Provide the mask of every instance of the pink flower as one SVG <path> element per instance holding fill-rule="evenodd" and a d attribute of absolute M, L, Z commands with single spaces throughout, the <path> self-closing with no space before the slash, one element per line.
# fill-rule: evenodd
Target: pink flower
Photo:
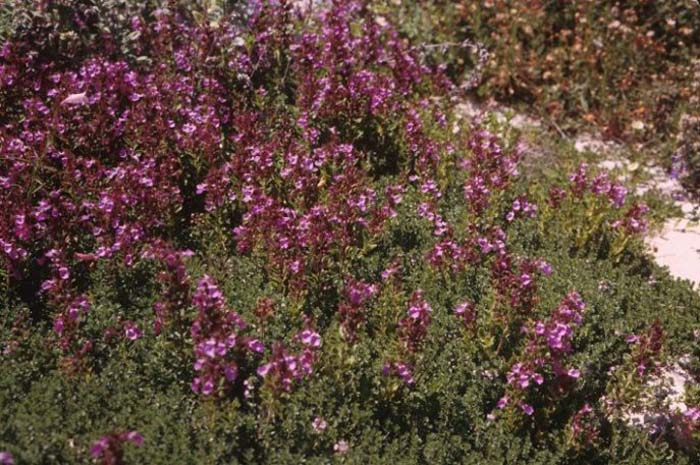
<path fill-rule="evenodd" d="M 107 447 L 109 446 L 109 437 L 104 436 L 92 443 L 90 451 L 91 456 L 95 459 L 99 458 Z"/>
<path fill-rule="evenodd" d="M 126 433 L 125 438 L 127 440 L 138 446 L 140 446 L 143 444 L 144 440 L 143 436 L 137 431 L 133 430 L 135 431 L 130 431 Z"/>
<path fill-rule="evenodd" d="M 257 369 L 257 374 L 262 377 L 265 377 L 268 373 L 272 367 L 272 366 L 271 362 L 266 364 L 262 365 Z"/>
<path fill-rule="evenodd" d="M 125 337 L 132 341 L 137 340 L 142 337 L 142 330 L 136 325 L 132 321 L 128 321 L 124 323 Z"/>
<path fill-rule="evenodd" d="M 319 433 L 323 431 L 327 428 L 328 424 L 327 423 L 324 419 L 320 417 L 316 417 L 312 422 L 312 426 L 315 432 Z"/>
<path fill-rule="evenodd" d="M 503 396 L 503 397 L 499 399 L 496 405 L 496 406 L 498 409 L 502 409 L 506 407 L 508 405 L 509 401 L 509 397 L 507 396 Z"/>
<path fill-rule="evenodd" d="M 687 419 L 694 422 L 700 421 L 700 407 L 692 407 L 694 408 L 690 408 L 683 413 L 683 416 Z"/>
<path fill-rule="evenodd" d="M 60 105 L 83 105 L 89 103 L 88 99 L 85 92 L 81 93 L 71 94 L 62 101 Z"/>
<path fill-rule="evenodd" d="M 248 348 L 254 352 L 259 353 L 265 352 L 264 351 L 264 344 L 260 341 L 256 339 L 253 339 L 248 342 Z"/>
<path fill-rule="evenodd" d="M 551 265 L 545 261 L 541 261 L 538 263 L 538 267 L 540 271 L 544 276 L 548 276 L 552 274 L 553 269 Z"/>
<path fill-rule="evenodd" d="M 341 454 L 345 454 L 349 450 L 349 446 L 347 442 L 344 440 L 340 440 L 334 444 L 333 449 L 336 453 Z"/>
<path fill-rule="evenodd" d="M 224 375 L 226 379 L 230 382 L 233 382 L 237 377 L 238 373 L 238 369 L 236 365 L 228 365 L 224 367 Z"/>
<path fill-rule="evenodd" d="M 53 327 L 55 332 L 60 335 L 63 333 L 65 322 L 64 324 L 64 319 L 60 316 L 55 319 Z"/>
<path fill-rule="evenodd" d="M 457 306 L 454 310 L 454 314 L 461 316 L 465 314 L 471 308 L 471 304 L 468 302 L 464 302 L 457 305 Z"/>
<path fill-rule="evenodd" d="M 307 346 L 314 347 L 320 347 L 321 343 L 321 337 L 317 332 L 307 329 L 300 333 L 300 338 L 302 343 Z"/>
<path fill-rule="evenodd" d="M 201 391 L 202 394 L 206 396 L 209 395 L 213 394 L 215 387 L 215 386 L 212 380 L 206 380 L 202 386 Z"/>
<path fill-rule="evenodd" d="M 4 451 L 0 451 L 0 465 L 14 465 L 14 459 L 12 455 L 8 452 Z"/>
<path fill-rule="evenodd" d="M 408 365 L 401 363 L 396 363 L 395 367 L 397 374 L 403 379 L 405 383 L 409 384 L 413 384 L 414 380 L 413 375 Z"/>
<path fill-rule="evenodd" d="M 526 415 L 531 416 L 534 412 L 534 408 L 529 404 L 525 403 L 522 403 L 521 402 L 520 407 Z"/>

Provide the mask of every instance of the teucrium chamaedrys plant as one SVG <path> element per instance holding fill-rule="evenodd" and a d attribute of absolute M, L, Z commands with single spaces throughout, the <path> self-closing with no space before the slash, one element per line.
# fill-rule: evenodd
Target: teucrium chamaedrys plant
<path fill-rule="evenodd" d="M 324 460 L 333 453 L 348 460 L 391 459 L 401 451 L 414 461 L 450 462 L 457 455 L 502 453 L 479 445 L 482 438 L 520 443 L 513 453 L 528 461 L 550 449 L 571 459 L 605 456 L 610 450 L 592 440 L 607 431 L 596 427 L 604 365 L 617 361 L 601 356 L 600 303 L 589 279 L 573 283 L 568 267 L 592 250 L 624 267 L 636 264 L 633 245 L 644 228 L 644 207 L 626 199 L 624 189 L 601 176 L 589 181 L 582 169 L 550 196 L 521 179 L 522 146 L 505 144 L 486 128 L 471 128 L 457 121 L 449 108 L 454 88 L 386 18 L 375 16 L 368 1 L 336 1 L 307 10 L 285 1 L 255 1 L 219 19 L 174 2 L 98 6 L 75 0 L 40 2 L 29 23 L 15 28 L 0 50 L 0 256 L 8 311 L 0 337 L 4 353 L 1 403 L 11 419 L 0 433 L 0 446 L 23 462 L 88 460 L 90 443 L 96 460 L 206 463 Z M 585 231 L 570 227 L 569 218 L 596 215 Z M 493 414 L 511 398 L 521 408 Z M 552 251 L 550 231 L 558 231 L 562 246 Z M 592 355 L 598 366 L 584 369 L 580 358 Z M 47 413 L 35 418 L 35 403 Z M 586 383 L 597 386 L 584 396 Z M 128 441 L 144 447 L 121 447 Z"/>

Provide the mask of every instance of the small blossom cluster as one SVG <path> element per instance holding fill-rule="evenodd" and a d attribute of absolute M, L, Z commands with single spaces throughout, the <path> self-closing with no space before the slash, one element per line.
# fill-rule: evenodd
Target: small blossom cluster
<path fill-rule="evenodd" d="M 628 191 L 626 187 L 621 183 L 610 181 L 609 177 L 607 173 L 601 173 L 597 175 L 592 179 L 589 179 L 588 168 L 587 163 L 581 163 L 573 173 L 569 176 L 570 186 L 570 190 L 575 196 L 580 198 L 587 192 L 598 195 L 607 197 L 610 204 L 616 208 L 621 208 L 625 203 Z M 556 201 L 557 197 L 561 196 L 561 191 L 558 190 L 553 193 L 552 200 Z"/>
<path fill-rule="evenodd" d="M 307 327 L 295 335 L 292 342 L 301 347 L 299 352 L 293 353 L 280 342 L 275 343 L 272 350 L 272 357 L 265 363 L 258 367 L 257 374 L 265 380 L 265 384 L 271 388 L 273 392 L 278 393 L 291 391 L 294 382 L 312 374 L 314 364 L 317 360 L 322 341 L 320 336 L 307 320 Z"/>
<path fill-rule="evenodd" d="M 528 218 L 532 218 L 536 215 L 537 211 L 537 205 L 528 201 L 524 196 L 520 196 L 513 201 L 511 209 L 506 216 L 506 220 L 511 223 L 518 215 L 523 216 Z"/>
<path fill-rule="evenodd" d="M 385 362 L 382 368 L 382 374 L 385 376 L 394 376 L 399 378 L 406 384 L 411 386 L 414 382 L 414 378 L 412 362 L 427 334 L 432 317 L 432 309 L 430 305 L 424 297 L 422 290 L 419 289 L 413 292 L 409 300 L 409 305 L 406 316 L 400 319 L 398 323 L 397 333 L 401 344 L 401 350 L 402 354 L 392 360 Z"/>
<path fill-rule="evenodd" d="M 409 301 L 408 315 L 400 320 L 398 326 L 398 330 L 399 338 L 405 348 L 411 353 L 415 353 L 426 336 L 431 319 L 432 308 L 424 298 L 422 290 L 419 289 L 413 292 Z"/>
<path fill-rule="evenodd" d="M 407 364 L 402 362 L 398 362 L 394 361 L 385 363 L 382 368 L 382 374 L 385 376 L 396 376 L 400 378 L 405 384 L 410 385 L 414 383 L 414 380 L 412 368 Z"/>
<path fill-rule="evenodd" d="M 244 357 L 250 353 L 259 354 L 264 352 L 264 344 L 260 341 L 240 334 L 246 327 L 245 323 L 236 312 L 226 309 L 223 295 L 212 278 L 206 275 L 198 281 L 197 288 L 192 298 L 192 302 L 198 310 L 198 314 L 191 326 L 191 333 L 195 346 L 195 358 L 194 369 L 198 375 L 192 380 L 191 387 L 194 392 L 207 396 L 218 394 L 223 391 L 221 384 L 231 386 L 239 376 L 239 365 Z"/>
<path fill-rule="evenodd" d="M 344 338 L 350 342 L 356 341 L 357 337 L 357 332 L 360 326 L 366 320 L 365 307 L 371 298 L 377 293 L 378 287 L 376 284 L 371 284 L 351 278 L 347 278 L 345 286 L 344 295 L 345 299 L 340 304 L 338 308 L 338 315 L 340 319 L 341 330 Z"/>
<path fill-rule="evenodd" d="M 700 407 L 695 406 L 690 408 L 679 414 L 676 417 L 674 432 L 676 439 L 681 445 L 681 446 L 691 450 L 700 448 Z"/>
<path fill-rule="evenodd" d="M 640 335 L 631 334 L 626 337 L 626 342 L 635 346 L 631 356 L 637 372 L 640 377 L 651 371 L 655 370 L 659 365 L 659 356 L 662 350 L 665 337 L 663 329 L 659 321 L 657 319 L 644 334 Z"/>
<path fill-rule="evenodd" d="M 127 443 L 131 443 L 137 446 L 142 446 L 144 442 L 143 436 L 137 431 L 126 431 L 128 432 L 114 433 L 103 436 L 93 443 L 90 449 L 90 454 L 93 459 L 97 460 L 103 465 L 121 465 L 125 464 L 123 457 L 123 446 Z"/>
<path fill-rule="evenodd" d="M 614 222 L 613 227 L 624 231 L 628 234 L 641 234 L 647 231 L 648 227 L 648 221 L 645 217 L 649 211 L 649 207 L 643 202 L 635 202 L 625 214 L 623 218 Z"/>
<path fill-rule="evenodd" d="M 584 406 L 579 409 L 570 420 L 570 432 L 573 443 L 580 447 L 585 447 L 591 444 L 599 437 L 600 431 L 593 408 L 589 403 L 585 403 Z"/>
<path fill-rule="evenodd" d="M 438 241 L 433 246 L 426 254 L 426 262 L 434 268 L 440 269 L 447 266 L 453 272 L 458 272 L 463 270 L 468 263 L 473 263 L 477 261 L 477 256 L 470 249 L 450 238 Z"/>
<path fill-rule="evenodd" d="M 461 164 L 461 168 L 467 171 L 469 175 L 463 186 L 464 197 L 473 213 L 478 214 L 489 206 L 492 193 L 504 190 L 518 174 L 517 165 L 523 154 L 518 150 L 508 154 L 503 151 L 495 135 L 485 130 L 478 130 L 469 140 L 468 147 L 471 152 L 471 156 L 464 159 Z"/>
<path fill-rule="evenodd" d="M 469 301 L 464 301 L 457 305 L 454 309 L 454 315 L 461 320 L 465 328 L 472 328 L 475 323 L 477 315 L 476 313 L 476 309 L 473 303 Z"/>
<path fill-rule="evenodd" d="M 627 188 L 623 185 L 617 182 L 612 182 L 606 173 L 597 174 L 593 179 L 589 179 L 588 170 L 588 165 L 585 163 L 581 163 L 576 170 L 569 177 L 571 192 L 577 197 L 582 197 L 585 192 L 590 192 L 596 195 L 602 195 L 607 197 L 611 204 L 616 208 L 621 208 L 625 203 L 625 199 L 627 196 Z"/>
<path fill-rule="evenodd" d="M 551 266 L 542 260 L 530 259 L 519 259 L 506 251 L 498 256 L 493 263 L 491 272 L 492 280 L 500 298 L 504 299 L 510 307 L 522 314 L 530 313 L 538 301 L 537 286 L 537 276 L 547 276 L 552 273 Z"/>
<path fill-rule="evenodd" d="M 185 266 L 185 259 L 193 254 L 191 251 L 174 251 L 167 248 L 157 250 L 161 255 L 160 259 L 164 269 L 157 274 L 156 278 L 162 287 L 161 297 L 153 306 L 155 317 L 153 323 L 153 333 L 159 335 L 170 321 L 178 315 L 177 310 L 186 307 L 191 300 L 190 291 L 190 279 Z"/>
<path fill-rule="evenodd" d="M 437 237 L 441 237 L 451 232 L 450 231 L 450 226 L 438 212 L 437 214 L 435 206 L 428 202 L 423 202 L 418 205 L 417 210 L 420 217 L 431 222 L 433 226 L 433 235 Z"/>
<path fill-rule="evenodd" d="M 550 372 L 553 377 L 551 381 L 556 391 L 561 392 L 574 380 L 578 379 L 582 375 L 577 368 L 569 368 L 565 366 L 566 359 L 573 351 L 571 343 L 574 328 L 582 323 L 582 315 L 585 305 L 579 294 L 573 290 L 561 302 L 548 318 L 544 320 L 537 320 L 523 327 L 523 332 L 527 335 L 527 339 L 523 359 L 513 364 L 507 375 L 507 382 L 514 390 L 518 398 L 522 398 L 527 391 L 534 386 L 541 386 L 546 382 L 545 375 Z M 520 408 L 528 415 L 534 414 L 534 408 L 523 401 L 519 401 Z M 499 403 L 500 408 L 506 407 L 511 398 L 506 395 Z"/>
<path fill-rule="evenodd" d="M 403 355 L 392 361 L 387 361 L 382 368 L 382 374 L 385 376 L 395 376 L 401 379 L 405 384 L 410 385 L 414 383 L 413 369 L 410 360 L 415 356 L 427 334 L 432 317 L 432 308 L 423 295 L 423 291 L 419 289 L 413 292 L 409 300 L 409 307 L 406 316 L 400 319 L 398 323 L 397 333 L 401 344 Z"/>
<path fill-rule="evenodd" d="M 474 247 L 476 249 L 483 255 L 494 253 L 498 256 L 503 256 L 507 254 L 507 245 L 506 247 L 507 237 L 505 231 L 496 225 L 485 235 L 475 234 Z"/>
<path fill-rule="evenodd" d="M 568 191 L 560 187 L 550 187 L 548 203 L 550 207 L 557 209 L 561 207 L 567 199 L 575 204 L 584 199 L 593 200 L 586 215 L 595 220 L 590 227 L 584 227 L 583 231 L 592 232 L 591 228 L 596 228 L 606 225 L 628 237 L 643 234 L 648 228 L 647 216 L 649 209 L 647 205 L 640 201 L 627 202 L 628 190 L 622 183 L 611 181 L 607 173 L 601 173 L 590 179 L 586 163 L 581 163 L 578 167 L 569 177 L 570 182 Z M 578 240 L 587 239 L 586 233 Z M 625 210 L 625 204 L 630 204 Z"/>

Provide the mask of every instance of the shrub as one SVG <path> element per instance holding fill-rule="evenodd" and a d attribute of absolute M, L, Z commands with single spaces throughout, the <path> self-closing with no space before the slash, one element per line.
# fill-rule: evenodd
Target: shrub
<path fill-rule="evenodd" d="M 670 350 L 680 353 L 694 344 L 691 328 L 697 324 L 698 296 L 687 286 L 673 282 L 640 254 L 646 207 L 605 176 L 580 167 L 570 178 L 539 180 L 520 175 L 523 147 L 499 140 L 490 130 L 460 125 L 448 106 L 454 88 L 439 67 L 421 60 L 420 52 L 362 1 L 342 1 L 305 13 L 284 1 L 258 1 L 214 18 L 204 8 L 172 2 L 109 4 L 65 0 L 40 4 L 30 24 L 14 29 L 0 52 L 0 186 L 0 259 L 4 281 L 0 405 L 9 420 L 0 428 L 0 445 L 16 462 L 123 463 L 452 462 L 599 463 L 636 459 L 642 463 L 691 462 L 694 451 L 665 437 L 658 444 L 604 415 L 602 400 L 611 379 L 607 369 L 621 363 L 630 349 L 620 334 L 636 332 L 658 317 Z"/>
<path fill-rule="evenodd" d="M 399 9 L 404 30 L 421 42 L 453 44 L 446 52 L 456 76 L 468 73 L 480 60 L 471 47 L 458 47 L 459 44 L 476 44 L 488 52 L 488 59 L 480 64 L 478 94 L 512 102 L 524 102 L 532 109 L 557 121 L 564 120 L 593 123 L 602 128 L 607 136 L 648 142 L 660 136 L 667 138 L 674 133 L 677 114 L 685 110 L 688 103 L 697 104 L 694 89 L 695 80 L 692 59 L 697 55 L 700 20 L 698 7 L 689 1 L 657 3 L 646 0 L 592 2 L 495 0 L 479 2 L 455 2 L 431 1 L 426 9 L 422 3 L 403 2 Z"/>

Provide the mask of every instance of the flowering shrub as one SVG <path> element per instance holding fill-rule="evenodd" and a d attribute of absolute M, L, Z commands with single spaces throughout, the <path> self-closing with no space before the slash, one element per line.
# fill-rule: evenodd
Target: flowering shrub
<path fill-rule="evenodd" d="M 27 23 L 21 4 L 0 52 L 0 258 L 2 290 L 0 405 L 9 419 L 0 431 L 4 462 L 207 463 L 325 462 L 329 460 L 451 463 L 485 457 L 495 463 L 620 458 L 626 449 L 608 445 L 631 434 L 625 428 L 595 423 L 611 366 L 633 350 L 610 342 L 608 324 L 632 332 L 656 315 L 659 303 L 678 305 L 678 313 L 661 316 L 673 343 L 686 344 L 698 296 L 650 267 L 639 252 L 646 209 L 603 174 L 590 179 L 584 166 L 562 183 L 528 180 L 522 146 L 499 140 L 487 127 L 469 128 L 458 121 L 448 105 L 455 89 L 439 65 L 421 59 L 421 52 L 363 1 L 335 1 L 306 8 L 283 0 L 232 2 L 221 12 L 176 2 L 109 2 L 99 6 L 80 0 L 41 1 Z M 598 284 L 604 278 L 622 286 L 608 297 Z M 630 447 L 641 454 L 656 446 L 631 440 Z M 692 450 L 673 444 L 678 457 L 690 460 Z M 663 285 L 644 286 L 653 273 Z"/>
<path fill-rule="evenodd" d="M 137 446 L 141 446 L 144 440 L 143 436 L 136 431 L 131 431 L 104 436 L 94 442 L 90 450 L 91 457 L 104 465 L 119 465 L 123 463 L 123 453 L 122 448 L 124 443 L 130 442 Z"/>
<path fill-rule="evenodd" d="M 700 101 L 698 97 L 698 60 L 700 11 L 693 0 L 661 3 L 647 0 L 618 1 L 614 0 L 570 2 L 566 1 L 512 0 L 399 2 L 383 0 L 378 7 L 385 14 L 392 13 L 400 17 L 400 29 L 422 46 L 424 59 L 445 63 L 448 72 L 467 89 L 483 97 L 521 105 L 529 111 L 539 114 L 554 127 L 574 130 L 583 125 L 599 129 L 606 137 L 644 143 L 644 153 L 667 166 L 671 164 L 670 153 L 675 144 L 677 159 L 694 140 L 686 121 L 697 120 Z M 691 168 L 688 184 L 692 184 L 696 169 L 690 155 Z"/>

